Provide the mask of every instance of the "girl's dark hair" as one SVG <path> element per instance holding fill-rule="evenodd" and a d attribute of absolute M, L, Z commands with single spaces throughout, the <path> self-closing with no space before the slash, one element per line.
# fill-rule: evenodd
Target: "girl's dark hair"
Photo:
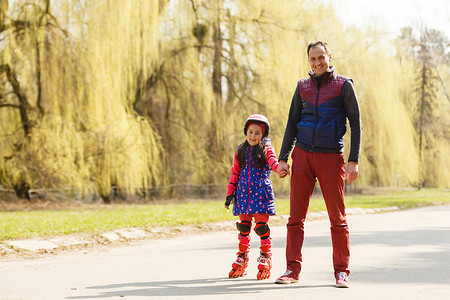
<path fill-rule="evenodd" d="M 252 156 L 257 163 L 258 168 L 262 168 L 265 166 L 266 162 L 266 158 L 264 152 L 264 139 L 258 144 L 253 147 Z M 238 146 L 237 154 L 237 158 L 241 171 L 245 166 L 246 162 L 245 157 L 246 150 L 250 147 L 251 147 L 247 140 L 246 141 Z"/>

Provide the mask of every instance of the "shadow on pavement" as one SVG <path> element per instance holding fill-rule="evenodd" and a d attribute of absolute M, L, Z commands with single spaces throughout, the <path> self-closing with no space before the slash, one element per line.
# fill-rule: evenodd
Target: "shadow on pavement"
<path fill-rule="evenodd" d="M 276 284 L 271 280 L 260 281 L 253 279 L 248 279 L 244 277 L 235 279 L 223 278 L 215 278 L 192 280 L 158 281 L 159 282 L 144 282 L 117 284 L 98 286 L 87 287 L 87 289 L 93 289 L 100 290 L 97 296 L 77 296 L 67 297 L 67 299 L 88 299 L 123 296 L 157 296 L 161 297 L 166 296 L 199 296 L 208 295 L 212 296 L 217 295 L 247 294 L 250 295 L 261 294 L 269 290 L 276 290 L 285 288 L 294 289 L 317 288 L 335 288 L 334 285 L 309 285 L 307 286 L 299 284 L 284 285 Z"/>
<path fill-rule="evenodd" d="M 350 233 L 350 248 L 351 254 L 350 265 L 352 282 L 384 283 L 425 284 L 441 284 L 450 285 L 450 227 L 436 227 L 428 229 L 404 230 L 377 231 Z M 330 236 L 310 236 L 305 232 L 304 248 L 329 247 L 330 251 L 330 269 L 332 249 Z M 285 248 L 285 239 L 274 239 L 274 247 Z M 366 249 L 364 254 L 356 252 L 362 249 Z"/>

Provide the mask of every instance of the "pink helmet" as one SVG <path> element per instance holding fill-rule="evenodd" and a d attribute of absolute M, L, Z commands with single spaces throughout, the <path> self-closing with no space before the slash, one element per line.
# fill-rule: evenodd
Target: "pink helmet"
<path fill-rule="evenodd" d="M 267 137 L 269 133 L 269 129 L 270 125 L 268 120 L 264 115 L 258 114 L 251 114 L 247 119 L 244 128 L 244 132 L 245 136 L 247 133 L 247 129 L 250 123 L 260 123 L 264 125 L 265 126 L 263 136 L 263 138 Z"/>

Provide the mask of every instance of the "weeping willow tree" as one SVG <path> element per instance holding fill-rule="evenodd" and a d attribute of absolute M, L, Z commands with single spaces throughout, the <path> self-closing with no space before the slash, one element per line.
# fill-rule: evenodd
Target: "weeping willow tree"
<path fill-rule="evenodd" d="M 247 116 L 252 113 L 262 113 L 267 115 L 273 124 L 272 136 L 276 147 L 280 145 L 285 118 L 279 116 L 279 106 L 288 107 L 291 89 L 295 87 L 297 66 L 305 62 L 286 59 L 297 55 L 298 29 L 302 27 L 297 16 L 302 10 L 298 1 L 210 1 L 189 0 L 170 2 L 167 8 L 167 18 L 162 27 L 164 50 L 161 59 L 161 63 L 155 76 L 149 78 L 147 88 L 144 94 L 135 105 L 136 109 L 147 115 L 155 122 L 161 137 L 164 150 L 167 154 L 165 170 L 169 170 L 172 183 L 194 182 L 199 183 L 226 183 L 235 147 L 244 140 L 242 127 Z M 286 82 L 291 82 L 290 88 L 285 88 Z M 278 46 L 281 42 L 286 48 Z"/>
<path fill-rule="evenodd" d="M 417 182 L 418 155 L 415 140 L 415 132 L 409 107 L 405 106 L 404 99 L 406 91 L 410 89 L 408 80 L 399 82 L 399 78 L 411 78 L 411 68 L 397 68 L 397 62 L 389 49 L 393 47 L 383 38 L 381 31 L 371 28 L 364 30 L 357 28 L 344 28 L 342 23 L 338 20 L 332 8 L 321 5 L 307 4 L 305 8 L 308 13 L 321 16 L 321 22 L 312 22 L 305 31 L 303 35 L 304 46 L 302 56 L 306 58 L 306 46 L 309 42 L 319 39 L 326 41 L 331 46 L 333 63 L 338 73 L 352 78 L 358 95 L 363 127 L 361 157 L 359 165 L 360 177 L 353 185 L 360 186 L 374 185 L 379 186 L 408 186 Z M 346 149 L 345 157 L 347 157 L 350 143 L 349 134 L 345 138 Z M 306 77 L 309 70 L 309 66 L 302 71 L 301 77 Z"/>
<path fill-rule="evenodd" d="M 344 28 L 331 7 L 307 1 L 181 0 L 94 1 L 2 0 L 0 6 L 0 185 L 15 188 L 21 197 L 31 188 L 52 187 L 72 187 L 82 191 L 97 191 L 107 202 L 113 185 L 123 191 L 174 184 L 226 184 L 235 147 L 244 140 L 242 127 L 248 114 L 263 113 L 270 119 L 272 142 L 276 150 L 280 148 L 292 96 L 298 80 L 308 76 L 309 66 L 305 49 L 310 41 L 321 39 L 330 44 L 337 73 L 353 78 L 359 98 L 363 125 L 363 136 L 359 186 L 376 185 L 416 185 L 420 174 L 427 174 L 427 186 L 448 186 L 448 114 L 444 113 L 449 103 L 440 100 L 428 108 L 425 126 L 430 133 L 425 139 L 428 155 L 423 159 L 428 169 L 419 171 L 419 155 L 416 106 L 417 63 L 384 40 L 379 29 Z M 277 190 L 288 189 L 289 181 L 273 177 Z M 432 97 L 442 95 L 442 85 L 437 84 Z M 449 81 L 443 64 L 441 82 Z"/>
<path fill-rule="evenodd" d="M 406 84 L 411 76 L 411 68 L 398 68 L 394 57 L 384 49 L 389 49 L 389 44 L 380 41 L 375 32 L 362 35 L 353 35 L 354 39 L 369 40 L 366 47 L 356 49 L 351 46 L 347 48 L 349 60 L 348 71 L 354 79 L 360 101 L 360 105 L 363 124 L 363 137 L 361 167 L 361 183 L 382 186 L 398 186 L 415 184 L 417 180 L 418 155 L 415 140 L 415 131 L 411 119 L 411 109 L 405 105 L 404 99 L 406 90 L 410 88 Z M 362 59 L 360 60 L 350 59 L 351 55 Z"/>
<path fill-rule="evenodd" d="M 138 79 L 143 76 L 148 77 L 158 59 L 159 15 L 163 1 L 118 2 L 104 1 L 17 1 L 3 6 L 1 61 L 3 81 L 1 118 L 2 134 L 0 152 L 2 159 L 0 163 L 2 185 L 15 187 L 21 197 L 28 188 L 45 187 L 74 187 L 82 191 L 97 191 L 107 201 L 113 184 L 124 190 L 150 186 L 161 181 L 161 166 L 159 137 L 151 121 L 137 114 L 132 107 L 136 92 L 143 84 Z"/>

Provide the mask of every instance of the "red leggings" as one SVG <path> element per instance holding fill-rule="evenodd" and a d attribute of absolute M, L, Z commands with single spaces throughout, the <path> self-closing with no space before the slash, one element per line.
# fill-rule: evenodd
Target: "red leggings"
<path fill-rule="evenodd" d="M 240 221 L 245 221 L 250 223 L 249 226 L 252 227 L 252 219 L 254 219 L 255 223 L 263 222 L 266 223 L 269 221 L 269 215 L 267 214 L 242 214 L 244 215 L 239 215 Z M 243 236 L 240 232 L 238 235 L 239 245 L 239 251 L 242 252 L 248 252 L 250 249 L 250 235 Z M 261 244 L 260 248 L 264 253 L 268 253 L 271 252 L 272 240 L 270 237 L 265 239 L 261 239 Z"/>
<path fill-rule="evenodd" d="M 301 252 L 304 238 L 304 224 L 309 205 L 310 199 L 314 190 L 316 179 L 318 179 L 325 202 L 331 226 L 331 234 L 333 250 L 333 262 L 335 274 L 338 272 L 345 272 L 349 274 L 348 268 L 350 255 L 349 246 L 349 234 L 345 210 L 344 199 L 345 177 L 345 162 L 342 154 L 308 152 L 298 147 L 294 147 L 292 158 L 290 205 L 290 215 L 287 227 L 287 240 L 286 251 L 287 269 L 299 274 L 301 270 L 302 256 Z"/>

